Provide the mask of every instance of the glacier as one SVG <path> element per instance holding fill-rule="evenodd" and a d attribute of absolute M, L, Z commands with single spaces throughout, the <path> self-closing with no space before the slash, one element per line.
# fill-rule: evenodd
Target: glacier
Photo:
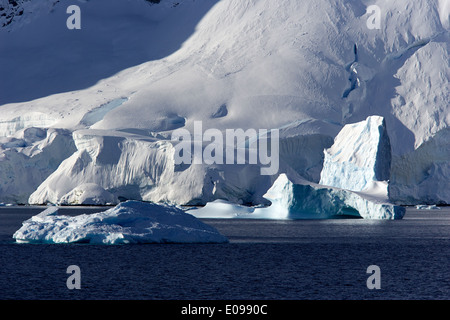
<path fill-rule="evenodd" d="M 0 179 L 2 182 L 0 186 L 1 202 L 21 204 L 28 204 L 30 194 L 34 192 L 38 186 L 58 168 L 61 162 L 71 155 L 76 149 L 70 131 L 61 129 L 28 127 L 17 131 L 13 136 L 0 138 Z"/>
<path fill-rule="evenodd" d="M 406 203 L 415 205 L 426 204 L 431 205 L 448 204 L 448 200 L 450 195 L 449 181 L 450 173 L 450 129 L 447 128 L 440 131 L 433 137 L 421 145 L 418 149 L 413 152 L 399 156 L 392 167 L 391 178 L 389 186 L 389 195 L 392 201 L 399 204 Z"/>
<path fill-rule="evenodd" d="M 208 206 L 216 201 L 225 201 L 237 206 L 270 206 L 265 194 L 284 173 L 288 176 L 298 194 L 320 193 L 337 194 L 347 205 L 350 197 L 373 190 L 383 190 L 383 201 L 397 205 L 450 204 L 449 109 L 449 6 L 442 0 L 376 1 L 384 16 L 379 30 L 368 30 L 366 4 L 360 1 L 319 1 L 180 0 L 176 6 L 165 0 L 152 4 L 147 1 L 100 0 L 79 2 L 83 19 L 81 31 L 70 31 L 65 27 L 66 7 L 62 1 L 17 1 L 17 7 L 2 0 L 0 6 L 6 14 L 0 17 L 0 146 L 0 201 L 9 203 L 78 205 L 87 204 L 117 204 L 124 199 Z M 174 129 L 182 128 L 192 131 L 195 121 L 202 121 L 205 129 L 280 129 L 280 172 L 272 177 L 260 177 L 258 166 L 175 165 L 172 158 L 173 148 L 169 138 Z M 346 134 L 350 126 L 358 126 L 368 119 L 380 130 L 361 130 Z M 370 141 L 366 149 L 355 150 L 360 140 Z M 346 160 L 337 150 L 346 150 Z"/>
<path fill-rule="evenodd" d="M 127 199 L 188 205 L 203 205 L 210 201 L 221 198 L 240 203 L 255 203 L 265 200 L 260 197 L 265 192 L 264 188 L 271 183 L 272 177 L 260 176 L 260 167 L 256 165 L 193 165 L 187 166 L 175 164 L 174 155 L 175 149 L 171 141 L 166 139 L 142 136 L 129 133 L 97 130 L 81 130 L 73 133 L 77 150 L 58 167 L 30 196 L 28 202 L 32 204 L 53 203 L 63 205 L 114 203 Z M 95 202 L 86 202 L 80 194 L 89 194 L 85 189 L 89 185 L 95 188 L 99 196 Z"/>
<path fill-rule="evenodd" d="M 135 244 L 146 243 L 225 243 L 229 240 L 212 227 L 202 222 L 191 215 L 176 207 L 162 204 L 146 203 L 135 201 L 127 201 L 103 212 L 73 216 L 58 215 L 58 207 L 51 207 L 23 222 L 22 227 L 14 233 L 13 238 L 19 243 L 47 243 L 51 244 L 74 243 L 83 243 L 101 245 Z"/>

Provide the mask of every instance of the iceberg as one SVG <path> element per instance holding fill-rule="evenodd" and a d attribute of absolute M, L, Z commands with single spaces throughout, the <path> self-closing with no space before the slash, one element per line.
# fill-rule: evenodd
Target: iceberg
<path fill-rule="evenodd" d="M 313 219 L 356 218 L 379 220 L 395 220 L 402 219 L 407 210 L 403 207 L 391 204 L 379 194 L 385 194 L 387 185 L 378 185 L 370 190 L 373 192 L 362 193 L 314 184 L 309 184 L 305 181 L 293 183 L 286 174 L 281 174 L 265 195 L 265 198 L 271 201 L 271 205 L 267 207 L 247 207 L 219 200 L 209 203 L 204 208 L 196 208 L 188 211 L 193 215 L 199 218 L 258 219 L 288 220 Z"/>
<path fill-rule="evenodd" d="M 246 206 L 237 204 L 224 200 L 219 199 L 208 203 L 202 207 L 195 207 L 187 210 L 189 213 L 200 219 L 255 219 L 264 218 L 258 215 L 254 207 Z"/>
<path fill-rule="evenodd" d="M 391 158 L 391 146 L 384 118 L 379 116 L 370 116 L 366 120 L 353 124 L 346 125 L 338 134 L 332 147 L 324 151 L 325 156 L 323 169 L 321 173 L 320 184 L 355 191 L 361 191 L 368 187 L 372 181 L 383 181 L 388 180 L 390 176 Z"/>
<path fill-rule="evenodd" d="M 282 174 L 275 182 L 271 189 L 270 188 L 265 197 L 273 203 L 270 207 L 259 209 L 261 211 L 271 211 L 274 216 L 292 219 L 325 219 L 341 217 L 358 217 L 366 219 L 402 219 L 405 213 L 405 208 L 391 204 L 375 193 L 367 193 L 355 192 L 348 190 L 312 184 L 294 183 L 288 178 L 286 174 Z"/>
<path fill-rule="evenodd" d="M 135 201 L 127 201 L 105 211 L 93 214 L 86 214 L 75 216 L 58 215 L 58 207 L 54 206 L 50 207 L 39 214 L 23 222 L 22 227 L 14 233 L 13 238 L 19 243 L 46 243 L 50 244 L 73 243 L 82 243 L 106 245 L 151 243 L 224 243 L 228 242 L 227 238 L 221 234 L 215 229 L 177 207 L 164 204 L 147 203 Z"/>
<path fill-rule="evenodd" d="M 435 205 L 429 205 L 431 206 L 425 205 L 417 205 L 415 208 L 418 210 L 441 210 L 441 208 Z"/>

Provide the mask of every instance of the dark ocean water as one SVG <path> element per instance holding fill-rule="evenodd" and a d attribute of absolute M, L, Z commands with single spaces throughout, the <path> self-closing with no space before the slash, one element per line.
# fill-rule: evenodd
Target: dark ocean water
<path fill-rule="evenodd" d="M 15 244 L 12 236 L 24 220 L 40 212 L 42 208 L 23 208 L 0 208 L 0 299 L 152 299 L 175 300 L 299 300 L 310 299 L 319 300 L 402 299 L 450 299 L 450 207 L 439 210 L 424 210 L 408 209 L 405 219 L 397 221 L 338 220 L 265 221 L 259 220 L 205 220 L 229 238 L 229 244 L 187 245 L 126 245 L 120 246 Z M 65 284 L 69 276 L 66 272 L 69 265 L 79 265 L 81 273 L 81 290 L 69 290 Z M 368 278 L 367 269 L 372 264 L 380 267 L 381 290 L 368 290 L 366 283 Z M 71 213 L 100 212 L 100 209 L 72 209 Z"/>

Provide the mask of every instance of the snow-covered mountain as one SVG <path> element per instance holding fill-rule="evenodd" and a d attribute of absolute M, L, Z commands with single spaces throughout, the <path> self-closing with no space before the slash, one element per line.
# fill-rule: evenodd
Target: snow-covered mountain
<path fill-rule="evenodd" d="M 391 148 L 389 192 L 390 200 L 398 204 L 450 204 L 449 77 L 449 0 L 314 0 L 171 0 L 153 1 L 139 0 L 17 1 L 1 0 L 0 5 L 0 145 L 0 201 L 27 203 L 83 203 L 84 199 L 96 199 L 86 193 L 98 194 L 97 203 L 130 199 L 173 202 L 179 204 L 203 204 L 218 199 L 241 203 L 268 203 L 264 196 L 282 172 L 319 184 L 325 155 L 345 125 L 360 122 L 374 115 L 383 117 Z M 261 176 L 258 165 L 177 165 L 173 160 L 175 149 L 170 139 L 173 130 L 184 128 L 192 132 L 197 121 L 202 121 L 203 129 L 280 129 L 280 171 L 274 176 Z M 67 7 L 74 4 L 81 8 L 81 30 L 70 30 L 66 27 Z M 369 28 L 368 23 L 376 14 L 366 9 L 373 5 L 380 10 L 379 29 Z"/>

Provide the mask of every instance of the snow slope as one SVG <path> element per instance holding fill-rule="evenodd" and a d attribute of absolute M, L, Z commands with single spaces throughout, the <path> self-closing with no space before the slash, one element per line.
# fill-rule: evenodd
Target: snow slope
<path fill-rule="evenodd" d="M 28 11 L 0 30 L 0 105 L 0 136 L 10 137 L 26 127 L 57 128 L 71 131 L 77 149 L 47 178 L 30 198 L 30 203 L 72 201 L 80 188 L 93 183 L 117 199 L 121 197 L 181 203 L 204 203 L 220 198 L 239 203 L 259 203 L 278 176 L 262 178 L 256 174 L 260 168 L 194 166 L 178 171 L 167 156 L 171 148 L 167 141 L 172 130 L 182 127 L 192 131 L 194 121 L 203 121 L 204 129 L 281 129 L 281 173 L 291 171 L 313 182 L 319 182 L 324 159 L 323 150 L 331 147 L 333 140 L 344 125 L 361 121 L 372 115 L 384 117 L 392 149 L 392 177 L 391 200 L 400 203 L 450 203 L 449 170 L 448 146 L 439 137 L 449 126 L 449 4 L 442 0 L 310 1 L 288 0 L 280 2 L 265 0 L 205 0 L 161 1 L 160 5 L 137 0 L 99 0 L 95 1 L 77 1 L 82 13 L 82 30 L 67 30 L 65 10 L 71 1 L 22 3 Z M 379 6 L 382 12 L 380 30 L 368 30 L 366 22 L 370 15 L 365 9 L 372 4 Z M 16 197 L 16 191 L 1 193 L 1 201 Z M 436 149 L 427 148 L 427 160 L 422 156 L 424 145 L 437 143 Z M 171 175 L 170 179 L 161 179 L 162 172 Z M 31 3 L 40 10 L 30 10 Z"/>

